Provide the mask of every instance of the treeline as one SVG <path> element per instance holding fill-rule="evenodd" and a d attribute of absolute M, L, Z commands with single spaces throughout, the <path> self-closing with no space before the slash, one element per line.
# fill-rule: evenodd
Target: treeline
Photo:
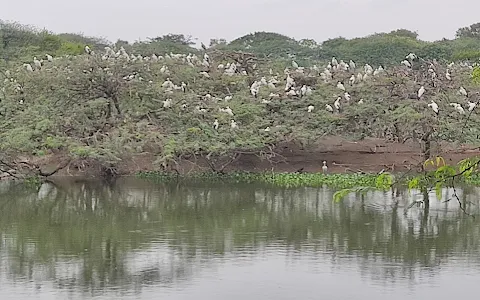
<path fill-rule="evenodd" d="M 294 57 L 299 63 L 309 63 L 307 61 L 326 60 L 334 56 L 344 60 L 353 60 L 361 64 L 366 63 L 385 66 L 397 64 L 404 59 L 406 53 L 414 52 L 419 56 L 426 59 L 436 59 L 440 61 L 477 61 L 480 57 L 480 22 L 458 30 L 455 39 L 430 42 L 419 40 L 417 33 L 405 29 L 401 29 L 386 33 L 376 33 L 365 37 L 350 39 L 339 37 L 319 43 L 311 39 L 296 40 L 280 34 L 265 32 L 258 32 L 249 34 L 229 42 L 224 39 L 211 39 L 210 44 L 204 47 L 226 50 L 248 51 L 255 54 L 262 58 L 287 58 Z M 194 53 L 200 50 L 194 47 L 196 42 L 193 37 L 180 34 L 169 34 L 133 43 L 120 40 L 112 43 L 104 39 L 69 33 L 57 34 L 25 25 L 0 21 L 0 57 L 3 61 L 30 60 L 34 56 L 43 57 L 47 52 L 51 55 L 74 55 L 82 53 L 84 45 L 88 45 L 92 48 L 102 51 L 104 46 L 109 45 L 118 47 L 122 46 L 130 53 L 145 55 L 171 53 Z"/>

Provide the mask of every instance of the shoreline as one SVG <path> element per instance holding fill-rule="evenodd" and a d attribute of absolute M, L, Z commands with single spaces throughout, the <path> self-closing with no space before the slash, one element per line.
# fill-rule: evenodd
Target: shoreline
<path fill-rule="evenodd" d="M 207 159 L 206 156 L 184 157 L 163 168 L 155 163 L 157 156 L 153 153 L 146 152 L 122 157 L 120 161 L 114 165 L 106 165 L 97 160 L 89 158 L 81 158 L 71 159 L 68 153 L 57 152 L 41 156 L 26 156 L 18 157 L 17 161 L 26 161 L 36 166 L 44 173 L 50 172 L 60 165 L 66 165 L 57 171 L 53 176 L 82 176 L 93 177 L 105 175 L 124 176 L 152 172 L 185 176 L 191 176 L 195 174 L 262 173 L 318 174 L 322 172 L 323 161 L 327 161 L 328 174 L 378 174 L 379 172 L 402 173 L 419 170 L 423 163 L 421 152 L 418 144 L 409 143 L 389 143 L 379 139 L 366 139 L 356 142 L 334 137 L 324 138 L 315 146 L 303 147 L 293 143 L 275 146 L 275 152 L 261 157 L 256 153 L 250 153 L 240 152 L 233 156 L 226 156 Z M 435 145 L 432 149 L 432 157 L 442 156 L 447 164 L 455 164 L 466 158 L 480 155 L 480 149 L 472 147 L 448 144 L 446 145 Z"/>

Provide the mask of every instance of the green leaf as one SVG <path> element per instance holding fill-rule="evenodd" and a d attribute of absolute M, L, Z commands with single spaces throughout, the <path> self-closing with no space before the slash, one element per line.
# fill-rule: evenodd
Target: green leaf
<path fill-rule="evenodd" d="M 438 182 L 435 186 L 435 188 L 436 196 L 438 200 L 441 200 L 442 196 L 442 194 L 443 182 Z"/>
<path fill-rule="evenodd" d="M 333 197 L 333 201 L 335 202 L 339 202 L 348 195 L 355 191 L 352 189 L 343 189 L 334 193 Z"/>

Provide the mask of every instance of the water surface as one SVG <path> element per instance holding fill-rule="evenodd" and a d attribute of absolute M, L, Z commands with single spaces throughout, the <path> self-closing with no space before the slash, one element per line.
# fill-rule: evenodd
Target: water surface
<path fill-rule="evenodd" d="M 365 196 L 352 195 L 339 204 L 331 201 L 334 191 L 324 188 L 281 189 L 258 185 L 236 185 L 195 183 L 183 184 L 162 184 L 136 179 L 121 179 L 108 184 L 90 180 L 60 179 L 37 188 L 11 182 L 0 182 L 0 299 L 239 299 L 403 299 L 451 299 L 459 296 L 476 297 L 480 273 L 480 222 L 464 214 L 460 209 L 453 190 L 444 190 L 440 200 L 432 193 L 424 195 L 415 191 L 373 192 Z M 480 190 L 473 187 L 455 191 L 469 213 L 477 214 Z M 429 197 L 429 203 L 407 209 L 412 201 Z"/>

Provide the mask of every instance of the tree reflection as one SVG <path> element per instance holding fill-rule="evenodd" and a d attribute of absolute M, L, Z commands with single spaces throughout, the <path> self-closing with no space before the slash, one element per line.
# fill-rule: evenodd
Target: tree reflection
<path fill-rule="evenodd" d="M 331 202 L 333 191 L 326 188 L 281 189 L 261 186 L 192 183 L 160 184 L 134 179 L 122 179 L 106 184 L 95 180 L 79 179 L 58 179 L 42 186 L 38 189 L 15 183 L 0 185 L 0 256 L 8 258 L 1 261 L 3 275 L 14 281 L 55 282 L 56 287 L 63 289 L 77 288 L 86 292 L 92 292 L 111 287 L 120 287 L 124 290 L 139 291 L 143 285 L 169 285 L 190 280 L 196 271 L 222 261 L 218 258 L 264 254 L 277 251 L 275 256 L 285 252 L 289 259 L 297 259 L 299 253 L 304 253 L 314 260 L 333 258 L 333 264 L 351 264 L 351 259 L 356 258 L 363 274 L 375 280 L 389 282 L 405 279 L 412 280 L 422 272 L 429 276 L 438 272 L 441 265 L 454 255 L 479 250 L 479 223 L 463 214 L 454 201 L 438 201 L 433 193 L 398 189 L 387 193 L 377 192 L 357 196 L 353 195 L 340 204 Z M 476 214 L 478 209 L 478 190 L 469 186 L 459 194 L 470 214 Z M 408 207 L 414 197 L 422 197 L 423 206 Z M 444 199 L 452 191 L 444 190 Z"/>

